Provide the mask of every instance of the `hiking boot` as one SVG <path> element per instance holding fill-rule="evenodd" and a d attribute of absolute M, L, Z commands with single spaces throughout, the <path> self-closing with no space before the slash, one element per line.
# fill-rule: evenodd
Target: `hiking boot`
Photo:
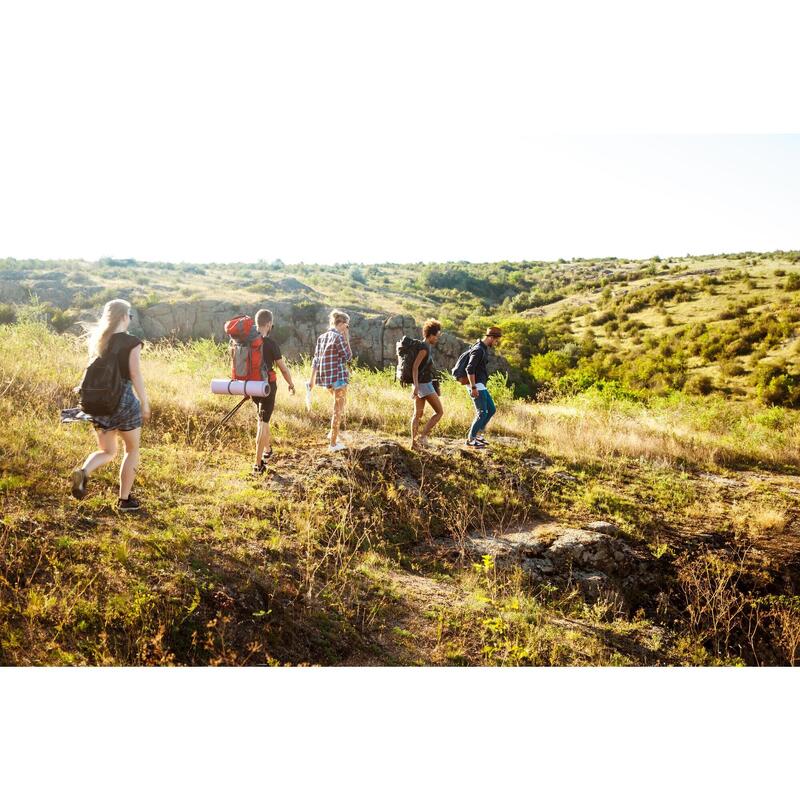
<path fill-rule="evenodd" d="M 72 471 L 71 481 L 72 479 L 71 492 L 72 496 L 81 501 L 85 496 L 87 492 L 87 487 L 88 477 L 82 468 L 78 468 Z"/>
<path fill-rule="evenodd" d="M 118 511 L 136 511 L 140 510 L 140 503 L 132 494 L 126 499 L 118 498 Z"/>
<path fill-rule="evenodd" d="M 266 463 L 263 459 L 260 463 L 253 464 L 252 469 L 252 476 L 258 476 L 264 474 L 266 470 Z"/>
<path fill-rule="evenodd" d="M 273 454 L 273 450 L 271 448 L 262 454 L 261 463 L 262 466 L 266 467 Z"/>

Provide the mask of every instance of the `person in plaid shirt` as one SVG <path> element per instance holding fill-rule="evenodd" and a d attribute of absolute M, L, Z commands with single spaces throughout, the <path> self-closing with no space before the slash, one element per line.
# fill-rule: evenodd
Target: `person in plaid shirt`
<path fill-rule="evenodd" d="M 349 340 L 349 315 L 339 310 L 333 310 L 329 318 L 330 329 L 318 338 L 312 364 L 311 389 L 317 384 L 329 390 L 333 397 L 333 406 L 329 436 L 331 453 L 345 449 L 345 445 L 337 442 L 340 425 L 344 415 L 349 374 L 346 364 L 353 358 Z"/>

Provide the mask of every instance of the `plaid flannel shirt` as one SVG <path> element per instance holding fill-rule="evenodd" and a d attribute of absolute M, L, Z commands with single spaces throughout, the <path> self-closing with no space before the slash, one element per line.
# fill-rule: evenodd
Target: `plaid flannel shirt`
<path fill-rule="evenodd" d="M 330 387 L 340 380 L 347 380 L 349 376 L 346 363 L 352 359 L 352 353 L 349 343 L 342 334 L 332 328 L 320 336 L 317 340 L 312 366 L 317 368 L 317 374 L 316 383 L 323 387 Z"/>

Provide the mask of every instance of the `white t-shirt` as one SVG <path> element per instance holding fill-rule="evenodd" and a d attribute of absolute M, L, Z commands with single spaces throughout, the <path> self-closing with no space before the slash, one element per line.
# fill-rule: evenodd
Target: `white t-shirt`
<path fill-rule="evenodd" d="M 476 389 L 481 390 L 486 390 L 486 386 L 482 383 L 480 382 L 476 382 L 475 387 Z M 465 387 L 470 394 L 472 389 L 472 388 L 469 384 Z"/>

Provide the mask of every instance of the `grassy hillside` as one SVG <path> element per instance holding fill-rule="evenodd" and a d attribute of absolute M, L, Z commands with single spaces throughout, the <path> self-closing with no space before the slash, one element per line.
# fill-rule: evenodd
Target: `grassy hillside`
<path fill-rule="evenodd" d="M 250 478 L 253 417 L 249 408 L 213 439 L 207 433 L 232 400 L 210 396 L 207 381 L 226 372 L 224 352 L 211 342 L 148 346 L 143 358 L 154 418 L 144 432 L 142 468 L 136 490 L 146 509 L 140 516 L 119 516 L 114 507 L 116 476 L 111 468 L 92 477 L 88 498 L 79 504 L 68 495 L 68 473 L 93 447 L 88 426 L 58 424 L 58 409 L 75 403 L 71 393 L 85 360 L 81 344 L 38 323 L 21 323 L 0 328 L 0 664 L 794 664 L 800 639 L 797 476 L 800 471 L 800 412 L 743 399 L 670 394 L 645 403 L 597 388 L 542 404 L 513 400 L 500 384 L 491 452 L 464 452 L 458 445 L 472 413 L 462 388 L 448 381 L 443 388 L 446 414 L 430 453 L 418 455 L 407 448 L 408 394 L 387 373 L 355 372 L 348 423 L 349 453 L 329 456 L 322 440 L 329 400 L 320 392 L 311 414 L 281 386 L 274 423 L 276 463 L 266 478 Z M 571 563 L 538 577 L 527 569 L 548 546 L 601 521 L 609 524 L 606 545 L 630 560 L 607 582 Z M 509 542 L 537 540 L 518 562 L 505 556 Z M 31 360 L 31 351 L 55 356 Z"/>

